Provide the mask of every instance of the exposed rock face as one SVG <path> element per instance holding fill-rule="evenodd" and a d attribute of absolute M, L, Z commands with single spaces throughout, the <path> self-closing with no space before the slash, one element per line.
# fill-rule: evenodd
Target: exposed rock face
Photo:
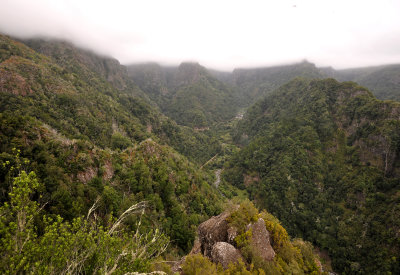
<path fill-rule="evenodd" d="M 211 259 L 213 262 L 220 263 L 223 267 L 224 269 L 228 268 L 229 264 L 232 263 L 239 261 L 239 259 L 243 259 L 238 249 L 235 248 L 235 247 L 228 243 L 224 242 L 218 242 L 216 243 L 215 243 L 211 251 Z"/>
<path fill-rule="evenodd" d="M 234 245 L 234 239 L 237 235 L 237 229 L 230 227 L 226 219 L 230 216 L 231 212 L 229 211 L 225 211 L 219 215 L 212 217 L 198 226 L 198 240 L 200 243 L 200 250 L 199 252 L 208 257 L 211 257 L 211 251 L 214 244 L 218 242 L 227 242 Z M 237 206 L 234 210 L 235 210 L 239 207 Z"/>
<path fill-rule="evenodd" d="M 270 261 L 274 259 L 275 253 L 270 243 L 269 234 L 265 226 L 265 221 L 261 218 L 259 218 L 257 222 L 253 224 L 248 225 L 247 228 L 252 230 L 252 234 L 251 245 L 255 250 L 258 256 L 267 261 Z"/>
<path fill-rule="evenodd" d="M 226 220 L 230 216 L 231 212 L 227 211 L 219 215 L 215 216 L 204 222 L 198 227 L 198 236 L 190 254 L 196 254 L 200 253 L 209 258 L 216 263 L 220 263 L 224 268 L 228 267 L 230 263 L 234 263 L 241 259 L 245 262 L 241 254 L 240 250 L 235 247 L 235 241 L 234 241 L 238 234 L 238 232 L 236 228 L 230 226 Z M 271 261 L 275 257 L 275 253 L 270 243 L 269 233 L 265 226 L 265 222 L 261 217 L 256 223 L 247 225 L 247 230 L 251 230 L 252 234 L 250 244 L 257 256 L 261 257 L 264 261 Z"/>
<path fill-rule="evenodd" d="M 228 212 L 224 212 L 219 215 L 212 217 L 208 220 L 202 223 L 198 228 L 198 232 L 199 240 L 201 244 L 201 253 L 207 257 L 211 258 L 211 252 L 213 247 L 215 243 L 220 242 L 226 242 L 228 239 L 228 235 L 227 231 L 229 226 L 226 218 L 231 214 Z"/>
<path fill-rule="evenodd" d="M 228 243 L 235 245 L 233 244 L 235 244 L 234 239 L 237 237 L 238 233 L 237 229 L 234 227 L 229 227 L 227 231 L 228 237 Z"/>
<path fill-rule="evenodd" d="M 189 254 L 200 254 L 201 252 L 201 245 L 200 241 L 196 238 L 194 242 L 193 246 Z"/>
<path fill-rule="evenodd" d="M 88 167 L 85 171 L 81 172 L 80 171 L 77 175 L 78 180 L 81 182 L 86 184 L 87 183 L 93 179 L 97 174 L 98 172 L 98 168 L 94 167 Z"/>

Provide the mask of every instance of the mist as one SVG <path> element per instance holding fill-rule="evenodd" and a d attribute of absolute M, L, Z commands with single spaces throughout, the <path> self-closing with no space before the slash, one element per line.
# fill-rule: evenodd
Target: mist
<path fill-rule="evenodd" d="M 291 63 L 306 59 L 320 66 L 331 66 L 337 69 L 395 63 L 400 63 L 400 1 L 322 1 L 318 0 L 288 1 L 180 1 L 176 0 L 168 1 L 90 1 L 64 0 L 60 1 L 42 0 L 33 1 L 23 0 L 1 0 L 0 21 L 0 32 L 20 38 L 45 37 L 67 40 L 80 47 L 92 50 L 100 54 L 114 57 L 124 64 L 148 62 L 156 62 L 166 65 L 176 65 L 183 61 L 196 61 L 207 67 L 222 70 L 231 70 L 237 67 L 252 67 Z"/>

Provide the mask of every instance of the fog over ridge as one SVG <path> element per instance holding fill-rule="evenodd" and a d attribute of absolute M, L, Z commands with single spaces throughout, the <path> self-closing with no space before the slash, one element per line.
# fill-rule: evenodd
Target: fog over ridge
<path fill-rule="evenodd" d="M 227 71 L 240 67 L 262 67 L 274 65 L 294 63 L 306 59 L 318 66 L 331 66 L 337 69 L 385 64 L 400 63 L 400 1 L 391 0 L 375 1 L 330 1 L 307 0 L 261 1 L 185 1 L 181 0 L 163 1 L 93 1 L 62 0 L 58 1 L 44 0 L 33 1 L 23 0 L 0 0 L 2 8 L 0 12 L 0 32 L 21 38 L 29 38 L 39 36 L 67 40 L 80 47 L 91 49 L 100 54 L 114 57 L 124 64 L 150 62 L 155 62 L 167 65 L 176 65 L 183 61 L 196 61 L 207 67 Z"/>

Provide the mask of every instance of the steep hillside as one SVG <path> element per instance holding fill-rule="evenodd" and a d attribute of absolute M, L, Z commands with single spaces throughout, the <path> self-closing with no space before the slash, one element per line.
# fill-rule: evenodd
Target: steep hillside
<path fill-rule="evenodd" d="M 49 56 L 60 66 L 67 70 L 77 74 L 90 74 L 91 71 L 96 73 L 109 82 L 116 88 L 119 90 L 123 90 L 129 88 L 132 90 L 133 86 L 127 74 L 127 71 L 125 67 L 121 66 L 118 60 L 108 57 L 102 57 L 88 50 L 81 49 L 74 46 L 70 42 L 55 40 L 33 39 L 22 40 L 23 43 L 38 52 L 44 55 Z M 136 89 L 136 93 L 140 93 L 140 90 Z"/>
<path fill-rule="evenodd" d="M 128 67 L 128 71 L 133 80 L 146 92 L 151 99 L 158 103 L 163 112 L 180 124 L 196 128 L 210 127 L 213 123 L 227 120 L 235 116 L 237 108 L 237 101 L 234 91 L 211 75 L 205 68 L 196 63 L 182 63 L 178 68 L 165 68 L 155 64 L 151 64 L 133 65 Z"/>
<path fill-rule="evenodd" d="M 334 77 L 341 81 L 348 81 L 350 80 L 358 83 L 370 89 L 373 94 L 379 99 L 384 100 L 393 100 L 400 101 L 400 65 L 396 64 L 397 65 L 391 65 L 353 69 L 339 70 L 334 72 Z"/>
<path fill-rule="evenodd" d="M 0 273 L 81 274 L 125 274 L 136 271 L 145 272 L 157 269 L 170 269 L 163 264 L 163 257 L 173 258 L 190 250 L 194 241 L 197 225 L 214 215 L 221 213 L 226 200 L 213 184 L 214 176 L 178 152 L 183 153 L 200 163 L 217 153 L 221 146 L 215 139 L 188 127 L 182 127 L 161 114 L 134 84 L 125 77 L 124 69 L 118 63 L 75 48 L 67 43 L 50 41 L 29 41 L 30 45 L 43 53 L 39 53 L 21 43 L 0 35 L 0 251 Z M 259 259 L 249 250 L 247 256 L 249 262 L 261 268 L 272 266 L 278 271 L 294 270 L 309 273 L 320 271 L 310 244 L 300 241 L 290 242 L 285 231 L 276 219 L 266 212 L 260 213 L 254 212 L 233 213 L 231 223 L 238 226 L 260 214 L 263 241 L 270 243 L 267 228 L 271 232 L 277 254 L 276 261 L 269 263 Z M 190 66 L 175 74 L 176 87 L 188 89 L 186 93 L 191 93 L 190 85 L 204 85 L 217 94 L 223 90 L 215 79 L 202 80 L 204 69 Z M 255 274 L 259 272 L 240 263 L 224 271 L 219 268 L 219 274 L 233 274 L 237 271 Z M 251 224 L 251 229 L 246 229 L 237 241 L 243 250 L 255 225 Z M 196 95 L 200 98 L 206 94 L 202 92 Z"/>
<path fill-rule="evenodd" d="M 306 61 L 301 63 L 290 65 L 249 69 L 236 69 L 231 73 L 215 71 L 210 71 L 216 78 L 225 83 L 238 93 L 242 107 L 247 107 L 263 97 L 267 95 L 282 85 L 297 77 L 301 77 L 309 79 L 319 79 L 327 77 L 334 78 L 340 81 L 352 81 L 368 88 L 378 99 L 385 100 L 400 100 L 400 64 L 371 67 L 366 67 L 350 69 L 336 70 L 331 67 L 317 67 L 313 64 Z"/>
<path fill-rule="evenodd" d="M 127 67 L 128 74 L 131 79 L 155 102 L 161 107 L 166 103 L 167 99 L 166 95 L 170 93 L 169 89 L 171 88 L 172 84 L 170 83 L 173 79 L 173 75 L 176 74 L 177 68 L 175 67 L 163 67 L 156 63 L 148 63 L 144 64 L 131 65 Z"/>
<path fill-rule="evenodd" d="M 5 36 L 0 36 L 0 163 L 0 201 L 6 202 L 14 174 L 10 167 L 17 167 L 16 152 L 27 161 L 22 168 L 35 171 L 39 181 L 43 184 L 41 202 L 45 203 L 45 212 L 54 215 L 58 214 L 68 220 L 86 214 L 97 197 L 101 197 L 100 217 L 104 222 L 122 213 L 129 205 L 144 200 L 149 203 L 150 210 L 155 211 L 146 217 L 147 225 L 158 224 L 181 250 L 188 250 L 194 238 L 195 225 L 207 217 L 220 211 L 221 196 L 209 185 L 213 179 L 205 171 L 197 170 L 196 166 L 169 146 L 159 143 L 168 143 L 199 162 L 209 159 L 219 148 L 219 144 L 211 138 L 187 128 L 180 127 L 150 106 L 143 100 L 129 93 L 119 91 L 99 75 L 84 64 L 71 60 L 72 67 L 61 67 L 51 57 L 47 57 Z"/>
<path fill-rule="evenodd" d="M 8 91 L 2 99 L 2 110 L 9 108 L 24 110 L 25 114 L 33 115 L 60 132 L 70 138 L 83 137 L 102 147 L 125 147 L 135 142 L 150 137 L 154 138 L 159 142 L 173 146 L 177 150 L 194 161 L 201 163 L 212 157 L 220 150 L 220 146 L 214 138 L 204 133 L 196 132 L 189 128 L 179 126 L 173 121 L 162 115 L 157 109 L 156 104 L 149 99 L 132 81 L 126 74 L 126 68 L 122 66 L 115 60 L 97 56 L 90 52 L 75 48 L 71 44 L 59 41 L 29 40 L 28 43 L 44 53 L 47 57 L 9 39 L 2 35 L 2 66 L 7 73 L 1 82 L 4 93 Z M 22 86 L 30 89 L 35 92 L 29 93 L 22 89 L 14 89 L 30 95 L 26 97 L 14 97 L 12 88 Z M 117 146 L 114 141 L 123 143 Z M 29 84 L 26 78 L 29 74 Z"/>
<path fill-rule="evenodd" d="M 317 78 L 321 78 L 322 76 L 318 68 L 316 68 L 314 64 L 305 61 L 297 64 L 253 69 L 235 69 L 232 73 L 229 83 L 233 86 L 238 88 L 240 95 L 242 106 L 247 107 L 254 103 L 259 99 L 265 96 L 284 84 L 297 77 L 302 77 L 312 79 Z M 226 77 L 223 73 L 222 79 L 226 79 Z"/>
<path fill-rule="evenodd" d="M 0 61 L 1 78 L 1 112 L 13 111 L 16 116 L 25 115 L 37 118 L 51 126 L 70 138 L 87 138 L 99 146 L 111 146 L 111 140 L 114 130 L 112 126 L 122 124 L 124 128 L 118 131 L 126 133 L 127 138 L 142 140 L 148 136 L 145 126 L 145 121 L 151 122 L 154 118 L 150 108 L 139 100 L 132 97 L 128 99 L 125 95 L 118 93 L 108 82 L 97 76 L 94 72 L 88 71 L 84 74 L 76 74 L 57 65 L 51 59 L 37 53 L 30 49 L 7 38 L 2 35 L 1 40 L 2 53 Z M 128 100 L 136 100 L 138 110 L 144 110 L 147 115 L 143 114 L 140 118 L 129 113 L 118 101 L 123 99 Z M 87 68 L 83 67 L 82 71 Z"/>
<path fill-rule="evenodd" d="M 250 108 L 238 126 L 235 136 L 237 141 L 247 145 L 227 164 L 223 175 L 226 180 L 241 188 L 247 189 L 258 204 L 277 216 L 292 235 L 301 236 L 316 243 L 319 247 L 328 250 L 333 259 L 333 268 L 339 272 L 354 273 L 399 272 L 399 259 L 395 256 L 400 253 L 400 211 L 399 207 L 400 147 L 400 105 L 396 103 L 379 101 L 366 89 L 350 82 L 340 83 L 332 79 L 311 81 L 296 79 L 283 86 Z"/>

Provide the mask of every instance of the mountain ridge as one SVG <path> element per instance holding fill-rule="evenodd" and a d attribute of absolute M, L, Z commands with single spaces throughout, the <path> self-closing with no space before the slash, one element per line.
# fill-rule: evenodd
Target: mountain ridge
<path fill-rule="evenodd" d="M 159 104 L 162 111 L 180 124 L 196 128 L 206 128 L 217 122 L 222 122 L 234 117 L 236 113 L 235 105 L 237 105 L 235 92 L 229 87 L 212 76 L 207 69 L 197 63 L 189 62 L 185 62 L 176 67 L 163 67 L 155 63 L 128 66 L 128 71 L 130 75 L 139 85 L 153 100 Z"/>
<path fill-rule="evenodd" d="M 145 228 L 161 227 L 172 241 L 174 258 L 190 250 L 197 225 L 222 211 L 227 199 L 242 200 L 247 196 L 258 206 L 277 216 L 292 237 L 302 236 L 332 256 L 334 270 L 347 273 L 398 272 L 399 241 L 396 235 L 400 227 L 398 186 L 400 174 L 400 102 L 377 100 L 369 90 L 353 82 L 340 83 L 334 79 L 317 79 L 336 72 L 331 68 L 318 68 L 310 62 L 268 68 L 236 70 L 235 74 L 211 71 L 197 63 L 184 63 L 176 67 L 165 67 L 155 64 L 126 67 L 109 58 L 102 57 L 59 41 L 28 41 L 32 48 L 0 35 L 0 149 L 0 202 L 7 202 L 13 175 L 8 166 L 17 164 L 14 147 L 28 164 L 23 168 L 34 170 L 43 186 L 32 197 L 40 203 L 47 203 L 44 210 L 47 214 L 62 217 L 68 222 L 86 213 L 99 195 L 101 199 L 97 213 L 106 229 L 108 219 L 116 218 L 130 205 L 146 199 L 150 206 L 141 220 L 137 217 L 130 218 L 124 228 L 135 231 L 137 221 L 142 221 Z M 268 268 L 277 267 L 277 273 L 296 269 L 298 263 L 306 273 L 308 266 L 301 263 L 301 256 L 293 246 L 306 248 L 310 256 L 311 245 L 302 246 L 300 240 L 281 250 L 281 262 L 267 264 Z M 246 247 L 249 233 L 244 232 L 233 245 Z M 279 234 L 287 232 L 270 227 L 274 240 L 279 241 Z M 264 264 L 249 256 L 246 264 Z M 240 224 L 249 217 L 242 213 L 238 215 Z M 243 117 L 234 115 L 250 106 Z M 204 258 L 192 260 L 211 266 Z M 217 187 L 212 182 L 221 174 L 221 179 Z M 275 227 L 279 222 L 269 216 Z M 290 260 L 295 255 L 297 263 Z"/>
<path fill-rule="evenodd" d="M 250 191 L 250 196 L 259 206 L 265 208 L 280 219 L 290 234 L 302 237 L 317 244 L 320 248 L 327 249 L 332 257 L 334 270 L 347 273 L 371 273 L 375 270 L 397 272 L 397 261 L 391 258 L 400 248 L 396 233 L 400 227 L 396 219 L 390 216 L 389 212 L 398 217 L 396 206 L 398 199 L 396 193 L 400 169 L 400 106 L 398 102 L 377 100 L 367 89 L 351 82 L 340 83 L 333 79 L 317 80 L 294 79 L 252 106 L 237 125 L 235 136 L 235 140 L 243 144 L 243 148 L 229 160 L 224 169 L 223 178 L 238 187 Z M 377 248 L 381 253 L 375 254 Z"/>

